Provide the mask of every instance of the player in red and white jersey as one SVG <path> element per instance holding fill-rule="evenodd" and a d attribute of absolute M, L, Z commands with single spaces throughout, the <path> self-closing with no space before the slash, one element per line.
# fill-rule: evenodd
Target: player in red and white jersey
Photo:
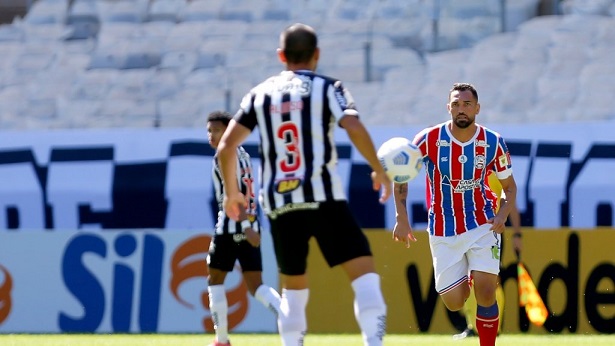
<path fill-rule="evenodd" d="M 515 204 L 517 187 L 513 177 L 510 156 L 504 140 L 498 133 L 476 123 L 475 119 L 480 110 L 477 91 L 470 83 L 455 83 L 450 91 L 447 107 L 452 120 L 425 129 L 415 136 L 413 141 L 421 150 L 427 175 L 430 198 L 428 216 L 429 239 L 434 267 L 436 290 L 449 310 L 459 311 L 470 294 L 469 277 L 473 278 L 477 306 L 476 323 L 481 346 L 495 345 L 499 322 L 499 309 L 495 296 L 500 265 L 501 237 L 508 215 Z M 396 223 L 393 236 L 396 241 L 403 241 L 409 247 L 411 241 L 416 241 L 409 222 L 406 203 L 408 190 L 406 184 L 396 184 L 394 191 L 396 214 Z M 496 213 L 497 195 L 488 187 L 487 180 L 490 172 L 494 171 L 507 198 L 502 200 Z"/>
<path fill-rule="evenodd" d="M 430 234 L 437 236 L 449 236 L 463 233 L 485 223 L 494 216 L 498 197 L 486 183 L 488 174 L 493 170 L 501 178 L 510 176 L 512 171 L 508 150 L 503 138 L 497 133 L 481 125 L 477 125 L 474 135 L 468 142 L 462 143 L 453 137 L 450 130 L 451 120 L 421 131 L 413 140 L 424 155 L 424 163 L 426 171 L 430 200 L 428 220 L 428 227 Z"/>

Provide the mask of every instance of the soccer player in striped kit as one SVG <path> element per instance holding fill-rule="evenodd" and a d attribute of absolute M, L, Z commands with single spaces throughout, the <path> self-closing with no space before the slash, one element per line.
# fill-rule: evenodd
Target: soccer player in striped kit
<path fill-rule="evenodd" d="M 452 120 L 425 129 L 416 135 L 413 141 L 421 150 L 431 196 L 428 215 L 429 240 L 433 261 L 436 290 L 449 310 L 456 311 L 461 310 L 470 293 L 469 278 L 473 278 L 477 306 L 476 325 L 481 346 L 495 345 L 499 323 L 498 308 L 495 296 L 500 266 L 501 237 L 508 215 L 515 204 L 517 187 L 513 177 L 510 156 L 504 140 L 499 134 L 475 122 L 476 116 L 480 110 L 477 90 L 469 83 L 455 83 L 450 91 L 447 107 Z M 396 214 L 396 224 L 394 228 L 394 240 L 404 242 L 408 248 L 411 241 L 416 241 L 408 218 L 406 202 L 408 193 L 407 184 L 395 184 L 394 191 Z M 501 199 L 499 208 L 496 212 L 497 197 L 487 183 L 488 175 L 493 170 L 502 186 L 507 199 Z"/>
<path fill-rule="evenodd" d="M 381 346 L 386 326 L 386 308 L 368 240 L 350 211 L 345 194 L 345 185 L 336 170 L 337 154 L 333 133 L 336 124 L 346 130 L 350 140 L 373 170 L 371 177 L 374 190 L 382 189 L 380 197 L 382 203 L 390 196 L 392 184 L 379 162 L 372 139 L 359 118 L 352 97 L 339 80 L 315 73 L 320 53 L 314 29 L 304 24 L 293 24 L 284 30 L 280 36 L 279 60 L 286 66 L 286 70 L 269 78 L 254 88 L 244 97 L 239 110 L 223 136 L 219 148 L 219 157 L 226 188 L 225 209 L 231 218 L 237 219 L 245 204 L 245 199 L 234 181 L 236 149 L 257 125 L 260 137 L 261 161 L 260 191 L 259 200 L 269 219 L 283 291 L 278 324 L 283 346 L 301 346 L 307 329 L 306 310 L 309 293 L 306 265 L 310 238 L 315 238 L 326 261 L 330 267 L 340 265 L 347 275 L 354 291 L 354 312 L 366 346 Z"/>
<path fill-rule="evenodd" d="M 236 174 L 233 179 L 240 184 L 242 193 L 246 196 L 247 202 L 244 209 L 239 210 L 239 216 L 236 220 L 228 218 L 223 208 L 224 184 L 221 175 L 217 156 L 214 157 L 212 173 L 216 197 L 219 207 L 218 218 L 215 227 L 215 233 L 208 252 L 207 261 L 209 273 L 208 280 L 209 305 L 216 335 L 215 341 L 209 346 L 230 346 L 228 331 L 228 305 L 224 283 L 227 274 L 232 270 L 237 260 L 240 264 L 244 280 L 251 295 L 272 311 L 277 314 L 279 310 L 281 298 L 278 292 L 262 282 L 262 261 L 260 247 L 260 228 L 257 216 L 257 208 L 254 194 L 252 166 L 249 154 L 241 146 L 236 149 L 237 155 L 234 163 L 237 167 Z M 207 118 L 207 130 L 209 143 L 212 148 L 217 148 L 221 137 L 233 116 L 229 112 L 215 111 L 209 114 Z"/>

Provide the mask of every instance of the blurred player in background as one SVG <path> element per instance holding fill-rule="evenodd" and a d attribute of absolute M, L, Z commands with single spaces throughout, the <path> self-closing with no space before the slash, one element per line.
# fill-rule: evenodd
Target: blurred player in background
<path fill-rule="evenodd" d="M 459 340 L 469 336 L 474 336 L 477 332 L 475 328 L 476 322 L 475 318 L 477 305 L 472 286 L 471 292 L 469 297 L 461 311 L 465 318 L 466 322 L 465 330 L 460 333 L 453 336 L 453 339 Z M 516 204 L 511 210 L 508 219 L 513 229 L 512 239 L 513 243 L 513 248 L 516 253 L 520 254 L 522 250 L 521 218 Z M 498 204 L 495 211 L 498 211 L 500 199 L 506 197 L 502 195 L 502 187 L 496 175 L 492 172 L 488 177 L 488 184 L 490 188 L 498 197 Z M 500 321 L 498 333 L 501 331 L 503 314 L 505 303 L 504 291 L 500 280 L 496 290 L 496 300 L 499 307 L 499 315 Z M 501 258 L 503 257 L 504 241 L 502 237 L 501 254 Z"/>
<path fill-rule="evenodd" d="M 230 345 L 228 333 L 228 306 L 224 284 L 228 272 L 232 271 L 237 260 L 241 266 L 244 280 L 251 295 L 258 299 L 266 307 L 278 314 L 281 298 L 277 291 L 262 283 L 262 261 L 260 247 L 260 229 L 257 217 L 257 208 L 254 196 L 253 184 L 252 167 L 249 154 L 240 145 L 236 149 L 236 159 L 234 163 L 237 167 L 234 178 L 247 200 L 246 207 L 240 209 L 237 221 L 227 217 L 223 207 L 224 185 L 221 174 L 217 154 L 214 158 L 212 175 L 219 209 L 214 237 L 210 244 L 207 261 L 209 271 L 208 282 L 209 304 L 216 335 L 215 341 L 210 346 L 226 346 Z M 213 149 L 217 148 L 218 144 L 232 117 L 229 112 L 215 111 L 208 115 L 207 122 L 207 130 L 209 143 Z"/>
<path fill-rule="evenodd" d="M 383 203 L 390 195 L 391 182 L 380 165 L 372 139 L 359 118 L 352 97 L 339 80 L 315 73 L 320 53 L 314 29 L 304 24 L 294 24 L 284 30 L 280 36 L 279 60 L 286 66 L 286 70 L 256 86 L 244 97 L 239 110 L 222 138 L 219 148 L 219 157 L 226 188 L 225 208 L 230 217 L 236 220 L 245 203 L 245 198 L 234 181 L 236 149 L 258 125 L 262 163 L 260 201 L 270 221 L 276 257 L 282 281 L 282 301 L 278 324 L 283 346 L 302 346 L 307 327 L 306 310 L 309 292 L 306 268 L 309 242 L 311 238 L 315 238 L 325 259 L 330 267 L 340 265 L 347 275 L 354 291 L 354 312 L 366 346 L 381 346 L 386 326 L 386 308 L 368 240 L 351 213 L 345 194 L 345 185 L 337 171 L 337 151 L 333 135 L 336 124 L 346 130 L 351 141 L 374 171 L 371 175 L 374 190 L 383 188 L 380 199 Z"/>
<path fill-rule="evenodd" d="M 480 110 L 477 91 L 470 83 L 455 83 L 449 93 L 447 107 L 452 120 L 425 129 L 416 135 L 413 142 L 418 146 L 423 154 L 431 198 L 428 214 L 429 241 L 433 260 L 436 290 L 449 310 L 460 311 L 470 294 L 470 276 L 472 280 L 477 303 L 476 324 L 481 346 L 495 346 L 499 322 L 499 309 L 495 298 L 500 266 L 501 234 L 505 229 L 505 223 L 516 200 L 516 184 L 513 178 L 509 152 L 503 138 L 497 133 L 476 123 L 475 119 Z M 409 221 L 406 204 L 408 191 L 406 184 L 395 184 L 394 192 L 396 215 L 396 223 L 393 234 L 394 240 L 404 242 L 408 248 L 411 241 L 416 241 Z M 507 197 L 496 212 L 497 197 L 487 184 L 487 176 L 492 170 L 497 176 Z"/>

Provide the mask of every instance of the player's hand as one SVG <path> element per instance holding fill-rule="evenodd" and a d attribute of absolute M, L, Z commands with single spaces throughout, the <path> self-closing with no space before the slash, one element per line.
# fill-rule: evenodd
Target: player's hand
<path fill-rule="evenodd" d="M 374 171 L 371 173 L 371 177 L 373 184 L 373 191 L 377 191 L 381 190 L 381 195 L 379 199 L 380 203 L 384 203 L 392 194 L 392 182 L 383 170 L 378 172 Z"/>
<path fill-rule="evenodd" d="M 244 231 L 245 238 L 247 242 L 254 247 L 256 247 L 260 246 L 260 234 L 253 229 L 251 228 L 246 228 Z"/>
<path fill-rule="evenodd" d="M 237 192 L 237 193 L 229 195 L 225 194 L 223 202 L 223 207 L 228 217 L 238 222 L 240 215 L 240 211 L 245 210 L 247 206 L 247 201 L 245 197 L 241 192 Z"/>
<path fill-rule="evenodd" d="M 405 242 L 406 248 L 410 248 L 410 242 L 416 242 L 417 240 L 413 234 L 412 228 L 408 225 L 406 226 L 402 226 L 398 223 L 396 223 L 393 230 L 393 238 L 395 242 L 400 241 Z"/>
<path fill-rule="evenodd" d="M 506 218 L 500 217 L 497 214 L 495 217 L 488 220 L 487 223 L 491 224 L 492 225 L 490 229 L 491 230 L 496 233 L 501 234 L 505 231 L 505 226 Z"/>

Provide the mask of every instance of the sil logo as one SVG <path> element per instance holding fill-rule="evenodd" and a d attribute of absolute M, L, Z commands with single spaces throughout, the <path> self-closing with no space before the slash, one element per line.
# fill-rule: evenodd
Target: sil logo
<path fill-rule="evenodd" d="M 188 308 L 193 309 L 195 307 L 179 295 L 179 288 L 181 284 L 191 279 L 198 278 L 204 278 L 206 281 L 209 274 L 207 265 L 205 259 L 208 253 L 212 237 L 208 235 L 200 235 L 189 239 L 178 246 L 172 257 L 171 264 L 171 273 L 170 286 L 171 292 L 177 301 Z M 231 330 L 244 320 L 248 311 L 249 295 L 246 284 L 241 279 L 238 284 L 228 289 L 226 293 L 228 305 L 228 328 Z M 214 326 L 211 313 L 202 319 L 203 330 L 207 332 L 214 332 Z M 202 306 L 205 310 L 209 311 L 209 297 L 206 285 L 203 285 L 203 290 L 199 299 Z"/>
<path fill-rule="evenodd" d="M 0 279 L 3 279 L 0 283 L 0 325 L 6 320 L 9 315 L 11 311 L 12 303 L 11 293 L 13 282 L 12 278 L 9 272 L 4 266 L 0 265 L 0 273 L 1 271 Z"/>

